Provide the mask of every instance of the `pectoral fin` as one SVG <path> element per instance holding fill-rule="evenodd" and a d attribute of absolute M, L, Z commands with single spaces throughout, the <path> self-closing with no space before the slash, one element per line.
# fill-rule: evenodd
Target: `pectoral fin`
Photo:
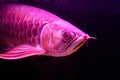
<path fill-rule="evenodd" d="M 23 58 L 36 55 L 44 55 L 45 51 L 45 50 L 40 47 L 39 48 L 28 45 L 22 45 L 18 46 L 14 48 L 7 52 L 0 54 L 0 58 L 5 59 L 11 60 Z"/>

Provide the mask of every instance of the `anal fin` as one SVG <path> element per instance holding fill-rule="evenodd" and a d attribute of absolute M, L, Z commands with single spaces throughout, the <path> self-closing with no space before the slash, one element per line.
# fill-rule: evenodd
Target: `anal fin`
<path fill-rule="evenodd" d="M 40 47 L 38 48 L 28 45 L 22 45 L 18 46 L 14 48 L 7 52 L 5 52 L 1 54 L 0 53 L 0 58 L 5 59 L 11 60 L 23 58 L 36 55 L 43 55 L 45 52 L 45 50 Z"/>

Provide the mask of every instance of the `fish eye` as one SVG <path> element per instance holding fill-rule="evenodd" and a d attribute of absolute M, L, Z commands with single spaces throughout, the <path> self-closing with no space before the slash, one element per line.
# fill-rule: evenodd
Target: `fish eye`
<path fill-rule="evenodd" d="M 72 38 L 70 33 L 68 32 L 64 32 L 63 35 L 63 41 L 65 42 L 67 42 L 71 41 Z"/>

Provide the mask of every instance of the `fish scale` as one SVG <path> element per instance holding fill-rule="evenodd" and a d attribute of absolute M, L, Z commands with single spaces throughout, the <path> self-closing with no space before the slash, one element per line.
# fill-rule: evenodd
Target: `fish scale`
<path fill-rule="evenodd" d="M 26 42 L 30 44 L 33 44 L 33 41 L 34 43 L 41 43 L 38 41 L 39 39 L 38 38 L 41 38 L 39 37 L 40 35 L 39 34 L 40 32 L 39 31 L 42 31 L 37 29 L 39 29 L 39 27 L 41 27 L 39 22 L 38 22 L 41 18 L 39 18 L 39 20 L 35 20 L 35 25 L 33 21 L 34 18 L 36 17 L 36 16 L 34 17 L 34 15 L 31 16 L 29 13 L 29 12 L 25 13 L 25 11 L 28 11 L 29 9 L 31 10 L 30 8 L 26 9 L 20 6 L 17 7 L 14 7 L 14 5 L 9 7 L 9 5 L 8 5 L 9 9 L 7 9 L 7 7 L 5 7 L 5 9 L 2 9 L 1 14 L 0 15 L 4 17 L 1 18 L 2 19 L 1 21 L 2 21 L 0 24 L 2 23 L 3 25 L 0 26 L 5 30 L 2 30 L 2 31 L 7 31 L 3 34 L 4 37 L 6 35 L 7 38 L 7 35 L 11 37 L 11 39 L 9 39 L 11 42 L 14 43 L 14 45 L 18 45 L 18 44 L 26 43 Z M 18 12 L 16 12 L 17 11 L 20 10 L 20 12 L 23 12 L 23 13 L 18 13 Z M 10 24 L 6 25 L 6 20 Z M 34 13 L 35 10 L 33 9 L 33 11 L 32 12 Z M 5 14 L 2 14 L 2 11 L 3 11 L 3 13 L 5 13 Z M 38 19 L 39 16 L 37 16 L 37 19 Z M 23 16 L 21 17 L 21 15 Z M 27 18 L 25 18 L 27 16 Z M 37 35 L 39 35 L 38 37 Z M 37 30 L 38 30 L 38 33 Z M 38 40 L 35 39 L 38 39 Z M 25 21 L 23 22 L 23 21 Z M 11 30 L 9 31 L 9 30 Z M 37 38 L 36 37 L 37 36 Z M 19 24 L 18 24 L 19 23 Z M 9 25 L 9 26 L 8 25 Z M 39 26 L 38 25 L 39 25 Z M 41 28 L 40 28 L 41 29 Z M 34 45 L 35 45 L 35 44 Z"/>

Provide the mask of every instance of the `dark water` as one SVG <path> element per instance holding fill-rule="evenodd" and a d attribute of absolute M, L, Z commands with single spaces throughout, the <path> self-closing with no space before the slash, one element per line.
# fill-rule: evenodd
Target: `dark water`
<path fill-rule="evenodd" d="M 87 33 L 97 38 L 97 40 L 89 40 L 88 47 L 84 46 L 75 53 L 72 55 L 65 57 L 60 58 L 44 57 L 40 57 L 36 56 L 23 59 L 20 60 L 10 61 L 0 59 L 0 80 L 5 80 L 5 78 L 9 78 L 10 80 L 15 79 L 15 80 L 22 79 L 45 80 L 63 80 L 63 79 L 67 80 L 94 79 L 98 80 L 99 79 L 111 79 L 118 78 L 120 74 L 120 51 L 119 53 L 120 46 L 119 48 L 120 34 L 119 32 L 120 28 L 120 1 L 118 0 L 0 0 L 1 3 L 16 3 L 25 4 L 42 8 L 51 12 L 68 21 L 75 25 Z"/>

